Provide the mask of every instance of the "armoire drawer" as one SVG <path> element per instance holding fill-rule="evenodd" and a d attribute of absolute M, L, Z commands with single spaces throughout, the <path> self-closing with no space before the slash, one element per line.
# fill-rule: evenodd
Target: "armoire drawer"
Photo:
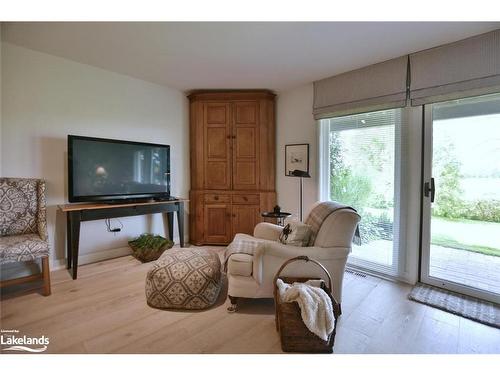
<path fill-rule="evenodd" d="M 206 193 L 204 199 L 205 203 L 230 203 L 231 199 L 230 200 L 230 195 L 226 194 L 210 193 Z"/>
<path fill-rule="evenodd" d="M 235 204 L 259 204 L 259 194 L 233 194 L 232 199 L 232 203 Z"/>

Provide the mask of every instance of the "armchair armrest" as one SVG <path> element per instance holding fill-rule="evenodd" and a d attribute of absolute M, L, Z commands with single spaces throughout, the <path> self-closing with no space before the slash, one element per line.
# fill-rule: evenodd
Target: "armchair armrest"
<path fill-rule="evenodd" d="M 287 259 L 302 255 L 306 255 L 311 258 L 319 260 L 325 260 L 342 259 L 347 257 L 351 250 L 350 248 L 334 247 L 330 248 L 314 247 L 300 247 L 282 244 L 277 242 L 278 243 L 266 243 L 263 252 L 263 256 L 272 256 Z"/>
<path fill-rule="evenodd" d="M 260 247 L 254 254 L 253 269 L 253 276 L 256 282 L 260 284 L 270 282 L 274 276 L 279 267 L 287 260 L 297 256 L 304 255 L 317 260 L 329 268 L 328 265 L 337 264 L 344 266 L 351 248 L 335 247 L 330 248 L 314 247 L 298 247 L 289 245 L 285 245 L 278 242 L 266 242 L 265 245 Z"/>
<path fill-rule="evenodd" d="M 278 241 L 280 233 L 281 233 L 283 228 L 280 226 L 270 223 L 265 222 L 261 222 L 256 225 L 254 229 L 254 237 L 273 241 Z"/>

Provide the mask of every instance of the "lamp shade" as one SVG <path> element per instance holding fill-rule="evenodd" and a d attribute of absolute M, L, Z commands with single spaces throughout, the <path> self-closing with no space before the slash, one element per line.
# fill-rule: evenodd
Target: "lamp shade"
<path fill-rule="evenodd" d="M 294 170 L 290 173 L 292 176 L 299 177 L 309 178 L 311 177 L 309 173 L 307 171 L 297 170 L 298 169 Z"/>

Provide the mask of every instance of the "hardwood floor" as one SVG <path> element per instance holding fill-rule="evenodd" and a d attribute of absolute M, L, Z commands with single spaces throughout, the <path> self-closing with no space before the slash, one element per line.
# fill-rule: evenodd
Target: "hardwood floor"
<path fill-rule="evenodd" d="M 1 304 L 1 329 L 18 329 L 21 334 L 32 336 L 44 335 L 50 338 L 48 353 L 281 353 L 279 338 L 274 325 L 274 309 L 272 300 L 243 300 L 236 314 L 226 313 L 225 289 L 214 308 L 201 312 L 175 312 L 156 310 L 145 304 L 144 279 L 150 264 L 143 264 L 129 256 L 79 267 L 79 280 L 72 280 L 66 269 L 52 272 L 52 296 L 44 297 L 37 293 L 18 295 L 4 295 Z M 412 286 L 387 281 L 368 276 L 364 278 L 346 273 L 344 287 L 343 314 L 339 320 L 334 353 L 500 353 L 500 330 L 492 328 L 406 299 Z"/>

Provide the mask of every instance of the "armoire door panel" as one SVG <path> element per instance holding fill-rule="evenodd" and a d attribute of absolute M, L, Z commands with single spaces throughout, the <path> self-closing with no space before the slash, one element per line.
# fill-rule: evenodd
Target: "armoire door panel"
<path fill-rule="evenodd" d="M 233 184 L 235 190 L 249 190 L 256 189 L 257 183 L 256 177 L 257 177 L 255 161 L 249 161 L 251 162 L 243 161 L 237 161 L 235 164 L 235 170 L 233 176 Z"/>
<path fill-rule="evenodd" d="M 259 103 L 259 141 L 257 154 L 259 159 L 259 190 L 270 191 L 275 190 L 275 179 L 276 177 L 274 172 L 276 169 L 276 138 L 274 100 L 261 100 Z"/>
<path fill-rule="evenodd" d="M 205 204 L 205 211 L 204 219 L 205 227 L 205 240 L 209 243 L 228 243 L 231 239 L 231 214 L 230 205 L 222 204 Z"/>
<path fill-rule="evenodd" d="M 238 233 L 243 233 L 252 235 L 255 227 L 259 220 L 259 205 L 233 205 L 232 209 L 233 213 L 232 216 L 233 236 Z"/>
<path fill-rule="evenodd" d="M 248 102 L 235 102 L 235 126 L 242 125 L 252 124 L 256 125 L 258 120 L 258 103 L 253 101 Z"/>
<path fill-rule="evenodd" d="M 203 124 L 204 128 L 204 187 L 207 189 L 231 189 L 231 184 L 232 155 L 231 148 L 231 105 L 228 103 L 205 103 L 204 118 Z"/>
<path fill-rule="evenodd" d="M 255 159 L 257 156 L 257 131 L 256 127 L 237 127 L 235 130 L 235 156 L 237 159 L 242 158 L 251 158 Z"/>
<path fill-rule="evenodd" d="M 227 159 L 228 149 L 228 129 L 225 127 L 207 127 L 206 132 L 206 157 L 209 159 Z"/>
<path fill-rule="evenodd" d="M 206 103 L 206 124 L 229 124 L 229 106 L 225 103 Z"/>
<path fill-rule="evenodd" d="M 253 190 L 257 190 L 259 186 L 259 162 L 258 158 L 259 142 L 259 107 L 258 102 L 250 101 L 234 102 L 234 129 L 232 130 L 234 135 L 233 150 L 233 169 L 232 173 L 233 179 L 233 188 L 236 190 L 242 190 L 246 189 Z"/>
<path fill-rule="evenodd" d="M 205 164 L 205 169 L 206 173 L 205 180 L 205 189 L 229 189 L 230 185 L 230 178 L 228 173 L 228 169 L 227 162 L 223 161 L 207 161 Z"/>

